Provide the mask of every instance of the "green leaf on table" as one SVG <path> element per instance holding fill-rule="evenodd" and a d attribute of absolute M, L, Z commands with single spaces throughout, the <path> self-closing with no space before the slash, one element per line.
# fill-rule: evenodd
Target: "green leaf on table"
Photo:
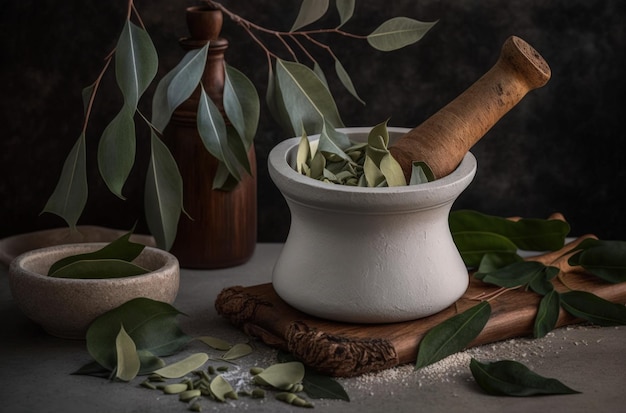
<path fill-rule="evenodd" d="M 569 313 L 574 316 L 601 326 L 609 326 L 626 325 L 626 308 L 623 304 L 613 303 L 594 294 L 584 291 L 571 291 L 560 295 L 561 306 Z"/>
<path fill-rule="evenodd" d="M 93 260 L 81 260 L 73 262 L 59 269 L 49 276 L 59 278 L 84 279 L 107 279 L 129 277 L 145 274 L 151 271 L 132 263 L 119 259 L 97 259 Z"/>
<path fill-rule="evenodd" d="M 253 377 L 253 380 L 256 384 L 270 386 L 280 390 L 288 390 L 295 384 L 302 382 L 305 374 L 305 367 L 300 361 L 292 361 L 291 362 L 279 363 L 271 365 L 258 374 Z"/>
<path fill-rule="evenodd" d="M 246 151 L 251 147 L 258 126 L 260 111 L 260 104 L 258 95 L 253 84 L 244 74 L 228 64 L 225 64 L 225 79 L 223 99 L 224 110 L 228 118 L 242 140 Z"/>
<path fill-rule="evenodd" d="M 480 333 L 483 329 L 488 321 L 491 314 L 491 307 L 489 303 L 485 301 L 463 312 L 452 317 L 429 330 L 419 344 L 415 369 L 418 369 L 432 364 L 466 348 Z"/>
<path fill-rule="evenodd" d="M 153 371 L 153 373 L 165 378 L 171 379 L 184 377 L 186 375 L 194 371 L 199 369 L 209 360 L 209 356 L 205 353 L 194 353 L 183 359 L 165 366 Z"/>
<path fill-rule="evenodd" d="M 545 267 L 545 265 L 539 262 L 533 261 L 519 261 L 488 273 L 476 272 L 474 276 L 486 283 L 506 288 L 514 288 L 528 284 L 533 278 L 543 276 Z"/>
<path fill-rule="evenodd" d="M 534 322 L 533 335 L 536 338 L 544 337 L 546 334 L 554 329 L 558 320 L 560 309 L 560 294 L 553 290 L 543 296 L 540 302 Z"/>
<path fill-rule="evenodd" d="M 449 220 L 450 229 L 452 233 L 467 232 L 494 233 L 505 237 L 515 244 L 519 249 L 533 251 L 554 251 L 563 247 L 566 237 L 570 230 L 570 226 L 567 222 L 555 219 L 545 219 L 525 218 L 515 221 L 500 217 L 485 214 L 471 210 L 458 210 L 450 213 Z"/>
<path fill-rule="evenodd" d="M 474 231 L 457 231 L 452 233 L 453 239 L 466 266 L 475 268 L 479 266 L 484 255 L 489 253 L 504 254 L 516 254 L 519 248 L 510 240 L 504 236 L 490 232 Z"/>
<path fill-rule="evenodd" d="M 205 67 L 209 45 L 208 43 L 201 48 L 188 51 L 178 64 L 159 81 L 155 90 L 152 103 L 152 123 L 158 130 L 162 132 L 168 123 L 174 110 L 182 103 L 189 98 L 196 89 L 200 82 Z"/>
<path fill-rule="evenodd" d="M 101 248 L 95 251 L 88 253 L 72 255 L 61 259 L 52 264 L 47 275 L 51 275 L 63 267 L 77 261 L 107 259 L 118 259 L 126 261 L 132 261 L 139 256 L 144 249 L 145 245 L 129 241 L 133 231 L 130 231 Z"/>
<path fill-rule="evenodd" d="M 339 400 L 350 401 L 349 396 L 341 384 L 336 380 L 329 376 L 318 373 L 311 369 L 305 367 L 305 374 L 302 383 L 304 387 L 304 391 L 310 398 L 315 399 Z"/>
<path fill-rule="evenodd" d="M 212 396 L 213 394 L 218 401 L 224 402 L 226 398 L 237 399 L 237 395 L 230 383 L 220 375 L 217 375 L 211 382 L 209 386 Z"/>
<path fill-rule="evenodd" d="M 54 190 L 41 213 L 47 212 L 55 214 L 64 219 L 71 229 L 75 229 L 78 220 L 86 204 L 88 195 L 88 189 L 86 167 L 85 133 L 82 133 L 72 148 L 64 163 L 60 177 Z"/>
<path fill-rule="evenodd" d="M 233 347 L 229 342 L 225 341 L 225 340 L 210 336 L 203 336 L 195 338 L 212 348 L 216 350 L 220 350 L 225 351 L 229 350 Z"/>
<path fill-rule="evenodd" d="M 179 328 L 176 318 L 181 312 L 169 304 L 162 302 L 142 297 L 131 300 L 112 310 L 96 318 L 89 327 L 86 336 L 87 349 L 96 362 L 107 369 L 112 370 L 116 367 L 116 338 L 121 324 L 135 343 L 138 352 L 145 351 L 155 356 L 166 356 L 176 353 L 192 339 Z"/>
<path fill-rule="evenodd" d="M 301 28 L 310 24 L 318 20 L 325 14 L 328 9 L 329 5 L 329 0 L 303 0 L 301 4 L 299 12 L 297 17 L 290 31 L 296 31 Z"/>
<path fill-rule="evenodd" d="M 382 23 L 380 26 L 367 36 L 368 43 L 374 48 L 381 51 L 393 51 L 414 43 L 420 40 L 437 22 L 424 22 L 404 17 L 396 17 Z"/>
<path fill-rule="evenodd" d="M 158 58 L 156 50 L 148 33 L 143 29 L 127 20 L 117 44 L 115 54 L 115 70 L 117 82 L 124 96 L 126 106 L 133 112 L 136 110 L 139 99 L 148 87 L 156 75 L 158 67 Z"/>
<path fill-rule="evenodd" d="M 147 224 L 159 248 L 166 250 L 170 249 L 175 239 L 181 211 L 183 210 L 183 185 L 181 176 L 174 158 L 165 144 L 152 131 L 151 138 L 151 155 L 145 183 L 144 201 Z"/>
<path fill-rule="evenodd" d="M 568 259 L 569 264 L 575 266 L 581 266 L 589 272 L 605 281 L 612 283 L 626 282 L 626 241 L 611 241 L 590 239 L 586 239 L 576 248 L 577 252 Z"/>
<path fill-rule="evenodd" d="M 230 348 L 227 352 L 220 357 L 222 360 L 226 360 L 230 361 L 238 359 L 247 356 L 253 352 L 253 348 L 249 344 L 243 343 L 237 343 Z"/>
<path fill-rule="evenodd" d="M 276 66 L 277 90 L 280 94 L 285 107 L 289 109 L 287 113 L 293 131 L 300 130 L 302 124 L 308 134 L 320 133 L 324 122 L 328 121 L 334 128 L 344 127 L 335 102 L 329 91 L 312 69 L 300 63 L 277 59 Z"/>
<path fill-rule="evenodd" d="M 236 179 L 240 180 L 241 176 L 239 170 L 239 161 L 233 153 L 229 145 L 226 124 L 217 106 L 206 93 L 203 87 L 201 88 L 200 100 L 197 113 L 198 131 L 202 141 L 205 147 L 215 158 L 224 163 L 228 170 Z"/>
<path fill-rule="evenodd" d="M 335 57 L 335 69 L 336 73 L 342 84 L 354 98 L 358 100 L 361 104 L 365 105 L 365 103 L 358 94 L 350 76 L 344 67 L 339 60 Z"/>
<path fill-rule="evenodd" d="M 139 372 L 140 368 L 140 361 L 134 341 L 132 339 L 127 333 L 122 325 L 119 332 L 116 337 L 116 352 L 117 364 L 115 372 L 116 378 L 128 382 L 135 378 Z"/>
<path fill-rule="evenodd" d="M 97 155 L 99 172 L 110 191 L 121 199 L 126 199 L 122 194 L 123 187 L 133 167 L 135 160 L 136 147 L 135 124 L 130 111 L 125 106 L 106 127 L 99 142 Z"/>
<path fill-rule="evenodd" d="M 482 363 L 472 358 L 470 362 L 470 369 L 478 385 L 489 394 L 501 396 L 515 396 L 519 397 L 539 395 L 570 394 L 580 393 L 566 386 L 556 379 L 550 378 L 546 378 L 535 373 L 522 364 L 514 361 L 506 360 L 490 363 Z"/>
<path fill-rule="evenodd" d="M 356 0 L 336 0 L 336 6 L 340 19 L 340 23 L 338 27 L 343 26 L 347 21 L 351 19 L 354 13 L 355 6 Z"/>

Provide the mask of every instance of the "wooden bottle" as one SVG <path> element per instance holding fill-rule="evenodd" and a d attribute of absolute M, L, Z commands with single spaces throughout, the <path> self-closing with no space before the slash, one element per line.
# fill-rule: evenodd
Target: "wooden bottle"
<path fill-rule="evenodd" d="M 413 161 L 425 161 L 438 179 L 449 174 L 457 167 L 470 148 L 487 133 L 489 129 L 522 99 L 530 91 L 546 84 L 551 74 L 549 66 L 536 50 L 523 40 L 512 35 L 504 43 L 499 58 L 493 67 L 464 92 L 421 124 L 403 136 L 390 148 L 390 152 L 400 164 L 408 181 L 410 177 Z"/>
<path fill-rule="evenodd" d="M 196 124 L 199 93 L 199 89 L 174 112 L 170 123 L 164 132 L 164 139 L 177 163 L 183 179 L 183 205 L 191 219 L 182 213 L 179 221 L 177 235 L 171 251 L 179 260 L 181 267 L 188 268 L 208 269 L 230 267 L 245 263 L 254 252 L 257 235 L 257 198 L 256 159 L 253 145 L 248 154 L 253 175 L 245 175 L 233 191 L 212 190 L 213 180 L 219 163 L 205 148 L 198 133 Z M 200 48 L 209 43 L 208 55 L 202 82 L 204 89 L 223 114 L 224 62 L 224 53 L 228 46 L 228 41 L 220 36 L 223 17 L 221 11 L 201 6 L 187 8 L 187 20 L 190 36 L 178 41 L 185 51 Z"/>

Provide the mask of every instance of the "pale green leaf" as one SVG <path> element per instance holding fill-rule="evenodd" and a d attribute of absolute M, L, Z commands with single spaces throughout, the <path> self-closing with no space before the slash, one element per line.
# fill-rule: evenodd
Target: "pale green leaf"
<path fill-rule="evenodd" d="M 55 214 L 63 218 L 72 229 L 76 229 L 76 224 L 87 202 L 88 192 L 86 165 L 85 135 L 82 133 L 72 148 L 64 163 L 60 177 L 54 190 L 41 213 L 47 212 Z"/>
<path fill-rule="evenodd" d="M 256 384 L 271 386 L 280 390 L 288 390 L 293 385 L 302 382 L 305 375 L 305 369 L 303 363 L 296 361 L 279 363 L 272 365 L 265 369 L 260 373 L 254 376 L 253 380 Z"/>
<path fill-rule="evenodd" d="M 336 6 L 338 13 L 340 17 L 340 23 L 339 27 L 343 26 L 353 15 L 355 6 L 356 0 L 336 0 Z"/>
<path fill-rule="evenodd" d="M 333 98 L 329 91 L 312 70 L 303 64 L 278 59 L 276 66 L 278 88 L 285 106 L 288 110 L 288 114 L 291 124 L 292 130 L 298 130 L 302 124 L 308 134 L 320 133 L 326 120 L 335 128 L 344 126 Z"/>
<path fill-rule="evenodd" d="M 211 392 L 217 400 L 224 402 L 226 398 L 237 399 L 237 394 L 229 383 L 220 375 L 217 375 L 211 382 L 209 386 Z"/>
<path fill-rule="evenodd" d="M 435 180 L 434 174 L 430 168 L 425 162 L 419 161 L 413 161 L 412 164 L 412 169 L 411 176 L 409 184 L 413 185 L 430 182 Z"/>
<path fill-rule="evenodd" d="M 98 165 L 100 173 L 103 179 L 110 191 L 121 199 L 126 199 L 122 194 L 123 187 L 131 171 L 135 161 L 136 146 L 135 125 L 131 114 L 125 106 L 109 124 L 105 129 L 99 142 L 98 149 Z"/>
<path fill-rule="evenodd" d="M 246 145 L 238 133 L 232 125 L 226 125 L 227 133 L 227 141 L 230 149 L 235 159 L 238 164 L 238 172 L 242 167 L 248 174 L 252 175 L 254 173 L 251 168 L 252 168 L 248 155 L 251 147 Z M 241 172 L 239 177 L 241 179 Z M 235 180 L 237 180 L 235 176 Z"/>
<path fill-rule="evenodd" d="M 328 82 L 323 70 L 317 61 L 314 62 L 313 70 L 320 80 L 325 86 L 328 90 Z"/>
<path fill-rule="evenodd" d="M 148 87 L 156 75 L 158 67 L 158 57 L 154 46 L 149 35 L 146 31 L 127 20 L 117 44 L 115 54 L 115 65 L 116 79 L 125 99 L 125 105 L 134 112 L 137 107 L 139 99 Z"/>
<path fill-rule="evenodd" d="M 136 377 L 140 370 L 140 359 L 134 342 L 122 325 L 116 339 L 116 351 L 117 359 L 116 378 L 117 378 L 123 381 L 130 381 Z"/>
<path fill-rule="evenodd" d="M 253 349 L 249 344 L 243 343 L 237 343 L 230 348 L 227 352 L 220 357 L 221 359 L 226 360 L 234 360 L 248 355 L 252 353 Z"/>
<path fill-rule="evenodd" d="M 243 141 L 245 146 L 246 152 L 251 146 L 258 126 L 260 110 L 259 98 L 256 90 L 253 84 L 244 74 L 228 64 L 225 64 L 225 79 L 223 99 L 224 110 L 227 116 Z"/>
<path fill-rule="evenodd" d="M 300 8 L 299 13 L 290 31 L 295 31 L 314 22 L 318 20 L 325 14 L 328 9 L 329 4 L 329 0 L 303 0 Z"/>
<path fill-rule="evenodd" d="M 174 110 L 190 96 L 199 85 L 206 63 L 209 44 L 208 43 L 201 48 L 188 51 L 178 65 L 165 75 L 158 84 L 153 97 L 152 108 L 152 123 L 158 130 L 162 132 L 168 123 Z"/>
<path fill-rule="evenodd" d="M 404 17 L 395 17 L 385 22 L 367 36 L 367 40 L 370 45 L 376 49 L 383 51 L 390 51 L 398 49 L 414 43 L 420 40 L 437 22 L 423 22 Z"/>
<path fill-rule="evenodd" d="M 297 172 L 303 174 L 304 172 L 304 168 L 306 168 L 311 159 L 311 150 L 309 141 L 305 131 L 300 140 L 297 153 L 296 160 L 296 168 Z"/>
<path fill-rule="evenodd" d="M 168 379 L 180 378 L 200 368 L 208 361 L 209 357 L 206 353 L 195 353 L 185 358 L 154 371 L 153 373 Z"/>
<path fill-rule="evenodd" d="M 335 68 L 337 75 L 344 87 L 348 90 L 350 94 L 354 97 L 361 103 L 365 106 L 365 103 L 358 94 L 350 76 L 347 72 L 344 67 L 338 59 L 335 59 Z"/>
<path fill-rule="evenodd" d="M 369 156 L 365 159 L 363 167 L 363 171 L 368 187 L 377 187 L 384 183 L 384 176 L 380 170 L 372 160 Z"/>
<path fill-rule="evenodd" d="M 199 134 L 206 149 L 217 159 L 225 164 L 229 172 L 238 179 L 240 179 L 240 174 L 238 168 L 238 160 L 232 152 L 229 145 L 226 124 L 217 106 L 209 97 L 202 87 L 201 89 L 200 100 L 198 108 L 197 123 Z"/>
<path fill-rule="evenodd" d="M 333 133 L 334 129 L 331 125 L 324 123 L 322 127 L 318 144 L 317 151 L 325 154 L 326 155 L 335 155 L 340 158 L 351 162 L 351 158 L 342 150 L 349 145 L 349 141 L 342 141 L 342 134 Z"/>
<path fill-rule="evenodd" d="M 175 239 L 183 201 L 183 187 L 182 178 L 175 161 L 169 150 L 153 132 L 151 138 L 151 155 L 145 185 L 144 200 L 147 224 L 159 247 L 166 250 L 170 249 Z"/>
<path fill-rule="evenodd" d="M 226 167 L 223 162 L 219 162 L 216 171 L 212 186 L 212 189 L 217 190 L 227 191 L 231 191 L 235 189 L 239 183 L 239 180 L 232 176 Z"/>
<path fill-rule="evenodd" d="M 222 339 L 210 336 L 203 336 L 195 338 L 204 343 L 210 347 L 214 349 L 219 350 L 226 351 L 232 348 L 232 345 L 228 342 Z"/>
<path fill-rule="evenodd" d="M 406 179 L 404 175 L 403 171 L 399 163 L 393 158 L 391 154 L 386 154 L 382 159 L 380 165 L 380 169 L 386 180 L 389 187 L 398 186 L 406 186 Z"/>

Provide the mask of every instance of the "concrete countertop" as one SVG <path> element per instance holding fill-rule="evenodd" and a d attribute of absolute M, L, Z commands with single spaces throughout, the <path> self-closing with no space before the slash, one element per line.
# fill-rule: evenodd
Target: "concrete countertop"
<path fill-rule="evenodd" d="M 558 329 L 541 339 L 519 338 L 471 349 L 454 355 L 417 372 L 409 365 L 350 379 L 339 379 L 352 401 L 312 400 L 317 411 L 330 412 L 473 412 L 538 412 L 547 411 L 580 412 L 620 412 L 626 405 L 626 351 L 626 327 L 575 326 Z M 0 412 L 89 412 L 93 413 L 158 412 L 186 412 L 188 407 L 177 398 L 140 387 L 141 377 L 129 383 L 110 382 L 105 379 L 69 374 L 91 360 L 83 341 L 68 341 L 49 336 L 22 314 L 12 299 L 7 282 L 7 267 L 0 267 L 0 319 L 4 325 L 0 341 Z M 216 314 L 213 304 L 217 295 L 223 288 L 235 285 L 253 285 L 270 281 L 272 268 L 283 244 L 259 244 L 253 258 L 245 265 L 229 269 L 209 271 L 182 270 L 179 295 L 174 305 L 189 316 L 180 318 L 181 326 L 190 336 L 211 335 L 233 342 L 244 342 L 249 338 Z M 479 389 L 469 371 L 470 356 L 482 361 L 510 359 L 522 362 L 539 374 L 557 379 L 583 393 L 574 395 L 521 398 L 487 396 Z M 277 401 L 269 393 L 267 398 L 260 400 L 247 398 L 221 403 L 203 400 L 203 412 L 224 411 L 278 412 L 297 411 L 301 409 Z M 275 351 L 259 342 L 253 354 L 238 361 L 239 365 L 231 367 L 228 373 L 233 385 L 246 386 L 247 371 L 254 365 L 267 366 L 275 361 Z M 206 346 L 193 342 L 181 353 L 166 359 L 169 363 L 197 351 L 212 352 Z"/>

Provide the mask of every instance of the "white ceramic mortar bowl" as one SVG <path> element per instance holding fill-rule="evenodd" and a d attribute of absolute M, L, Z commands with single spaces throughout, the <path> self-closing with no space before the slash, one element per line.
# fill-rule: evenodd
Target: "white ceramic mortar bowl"
<path fill-rule="evenodd" d="M 142 275 L 129 277 L 106 279 L 74 279 L 50 277 L 46 275 L 51 265 L 58 260 L 67 256 L 90 252 L 103 247 L 107 243 L 84 243 L 82 244 L 69 244 L 38 249 L 21 254 L 12 261 L 9 267 L 9 284 L 11 292 L 20 310 L 30 319 L 41 326 L 50 334 L 61 338 L 84 339 L 89 324 L 98 316 L 134 298 L 145 297 L 164 302 L 173 303 L 179 289 L 179 262 L 173 255 L 163 250 L 147 247 L 134 262 L 151 271 Z"/>
<path fill-rule="evenodd" d="M 468 152 L 456 170 L 446 177 L 425 184 L 384 188 L 363 188 L 324 183 L 297 173 L 293 168 L 300 138 L 292 138 L 279 143 L 268 156 L 270 176 L 286 200 L 291 213 L 291 225 L 287 240 L 273 270 L 273 286 L 280 297 L 292 306 L 308 314 L 336 321 L 360 323 L 382 323 L 406 321 L 428 316 L 447 308 L 463 295 L 469 283 L 468 273 L 449 232 L 448 217 L 453 202 L 470 183 L 476 173 L 476 159 Z M 365 141 L 371 128 L 361 127 L 343 129 L 353 141 Z M 402 128 L 389 128 L 391 143 L 409 130 Z"/>

